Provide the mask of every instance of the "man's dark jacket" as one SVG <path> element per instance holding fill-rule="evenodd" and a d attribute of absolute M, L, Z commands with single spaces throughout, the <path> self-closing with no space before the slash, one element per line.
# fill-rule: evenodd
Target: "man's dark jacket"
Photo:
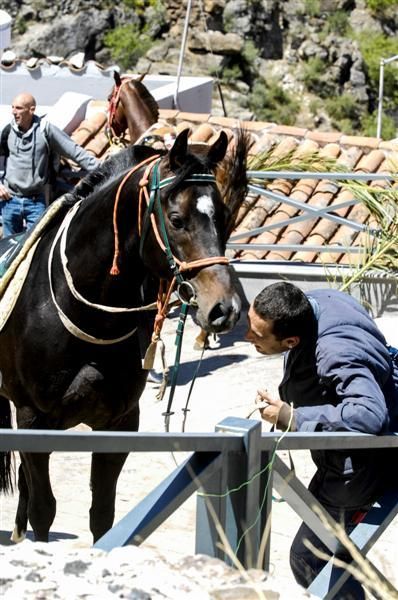
<path fill-rule="evenodd" d="M 285 363 L 285 373 L 279 389 L 281 399 L 295 407 L 296 431 L 344 431 L 380 434 L 398 430 L 398 366 L 393 363 L 384 337 L 372 319 L 360 304 L 350 296 L 335 290 L 315 290 L 308 294 L 318 323 L 317 331 L 288 353 Z M 397 452 L 382 450 L 331 451 L 312 451 L 313 460 L 319 469 L 309 487 L 319 500 L 327 506 L 355 509 L 363 507 L 374 500 L 388 477 L 394 476 L 398 479 L 396 465 L 388 467 L 387 461 L 397 460 Z"/>

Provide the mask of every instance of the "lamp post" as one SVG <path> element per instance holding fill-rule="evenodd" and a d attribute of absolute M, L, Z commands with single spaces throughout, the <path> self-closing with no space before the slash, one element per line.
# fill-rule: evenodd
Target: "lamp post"
<path fill-rule="evenodd" d="M 180 80 L 182 72 L 184 56 L 186 44 L 188 33 L 189 22 L 191 10 L 192 1 L 188 0 L 183 32 L 181 45 L 180 49 L 179 62 L 177 72 L 176 87 L 174 97 L 174 108 L 179 109 L 178 95 L 179 89 Z"/>
<path fill-rule="evenodd" d="M 376 137 L 379 138 L 381 137 L 382 117 L 383 96 L 384 90 L 384 66 L 398 59 L 398 55 L 393 56 L 386 59 L 382 58 L 380 60 L 379 83 L 378 111 L 377 118 L 377 128 Z"/>

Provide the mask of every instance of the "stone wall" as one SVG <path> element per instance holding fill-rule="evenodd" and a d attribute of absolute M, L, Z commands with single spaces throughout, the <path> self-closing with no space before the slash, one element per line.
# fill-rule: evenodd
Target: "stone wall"
<path fill-rule="evenodd" d="M 348 94 L 354 100 L 358 123 L 362 114 L 375 110 L 377 90 L 370 88 L 368 74 L 355 35 L 366 30 L 394 37 L 398 29 L 398 12 L 394 6 L 384 14 L 372 14 L 367 8 L 365 0 L 315 0 L 311 2 L 303 0 L 203 0 L 192 4 L 188 41 L 184 58 L 184 75 L 211 75 L 221 81 L 224 93 L 224 107 L 230 117 L 255 118 L 248 103 L 248 95 L 258 80 L 267 86 L 277 85 L 301 100 L 301 109 L 295 124 L 312 128 L 330 129 L 330 123 L 323 107 L 327 98 Z M 44 0 L 0 0 L 0 6 L 13 16 L 12 49 L 21 57 L 56 55 L 66 57 L 84 51 L 86 59 L 93 59 L 107 66 L 112 63 L 110 51 L 104 46 L 104 34 L 113 28 L 132 23 L 146 27 L 154 41 L 152 47 L 131 69 L 140 73 L 148 71 L 158 74 L 176 75 L 187 4 L 177 0 L 159 0 L 164 10 L 160 11 L 146 3 L 146 10 L 134 10 L 131 3 L 112 3 L 107 0 L 100 0 L 94 5 L 88 0 L 63 0 L 50 4 Z M 350 29 L 350 35 L 341 35 L 330 27 L 331 19 L 337 10 L 345 16 Z M 305 80 L 309 63 L 315 58 L 325 65 L 309 88 Z M 215 112 L 221 112 L 221 99 L 217 96 L 215 100 Z M 354 128 L 358 125 L 353 117 Z M 313 108 L 318 101 L 319 108 Z"/>
<path fill-rule="evenodd" d="M 175 600 L 182 598 L 189 600 L 283 600 L 298 600 L 310 597 L 303 589 L 291 585 L 284 587 L 282 582 L 260 570 L 239 571 L 218 560 L 203 555 L 187 556 L 173 563 L 151 550 L 132 546 L 115 549 L 108 553 L 91 548 L 72 548 L 65 543 L 36 543 L 26 540 L 18 545 L 6 547 L 0 545 L 0 595 L 3 600 L 26 600 L 30 599 L 51 600 L 109 600 L 119 598 L 134 600 Z M 176 544 L 178 540 L 170 540 L 171 545 Z"/>

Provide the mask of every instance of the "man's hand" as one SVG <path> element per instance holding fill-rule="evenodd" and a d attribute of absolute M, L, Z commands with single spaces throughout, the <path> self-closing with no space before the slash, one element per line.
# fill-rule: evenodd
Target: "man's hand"
<path fill-rule="evenodd" d="M 280 409 L 283 403 L 280 399 L 275 399 L 270 396 L 266 390 L 258 390 L 256 398 L 256 404 L 265 404 L 265 406 L 259 408 L 261 416 L 263 419 L 272 424 L 276 425 Z"/>
<path fill-rule="evenodd" d="M 2 184 L 0 184 L 0 200 L 4 201 L 10 199 L 11 197 L 11 195 L 7 188 Z"/>
<path fill-rule="evenodd" d="M 289 428 L 290 431 L 295 431 L 295 421 L 293 408 L 279 399 L 275 399 L 270 396 L 266 390 L 257 390 L 256 403 L 266 404 L 265 406 L 259 408 L 261 416 L 265 421 L 277 426 L 280 430 L 285 430 Z"/>

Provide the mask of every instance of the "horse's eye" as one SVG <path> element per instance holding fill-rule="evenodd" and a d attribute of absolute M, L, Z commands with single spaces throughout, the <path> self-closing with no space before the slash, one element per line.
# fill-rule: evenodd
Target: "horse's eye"
<path fill-rule="evenodd" d="M 172 226 L 176 229 L 180 229 L 184 228 L 184 222 L 181 217 L 175 214 L 171 214 L 169 217 L 170 222 Z"/>

